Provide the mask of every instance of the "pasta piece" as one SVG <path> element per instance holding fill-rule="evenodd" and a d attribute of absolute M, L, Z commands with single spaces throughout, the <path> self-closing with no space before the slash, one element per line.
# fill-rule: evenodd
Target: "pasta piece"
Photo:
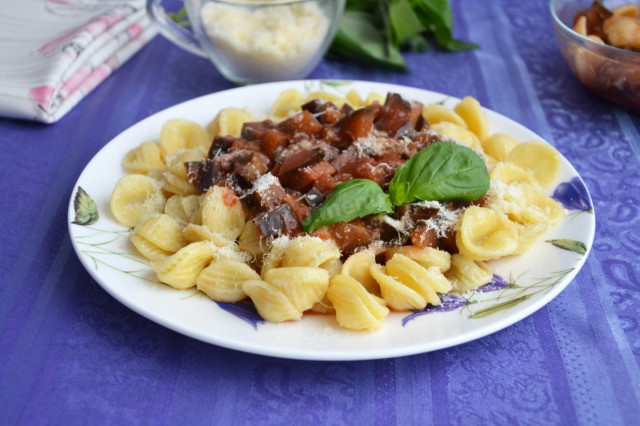
<path fill-rule="evenodd" d="M 185 196 L 177 195 L 172 195 L 166 202 L 164 209 L 164 213 L 172 217 L 184 226 L 189 223 L 198 224 L 200 221 L 200 195 L 189 195 Z"/>
<path fill-rule="evenodd" d="M 322 299 L 329 285 L 329 275 L 327 271 L 323 269 L 314 267 L 282 267 L 270 269 L 266 274 L 265 281 L 271 285 L 281 290 L 291 302 L 295 308 L 302 312 L 309 309 Z"/>
<path fill-rule="evenodd" d="M 490 207 L 495 210 L 504 212 L 513 221 L 523 225 L 531 225 L 546 222 L 553 226 L 559 223 L 565 215 L 565 210 L 561 205 L 543 192 L 538 185 L 526 184 L 508 185 L 506 189 L 501 189 L 490 202 Z"/>
<path fill-rule="evenodd" d="M 266 252 L 268 248 L 265 239 L 260 234 L 257 227 L 253 221 L 250 220 L 246 222 L 240 235 L 238 241 L 239 248 L 255 257 L 256 259 L 260 259 L 262 255 Z"/>
<path fill-rule="evenodd" d="M 222 234 L 226 239 L 235 240 L 239 236 L 245 224 L 245 215 L 241 204 L 232 189 L 225 187 L 213 186 L 202 196 L 201 215 L 201 220 L 202 224 L 208 227 L 214 233 Z"/>
<path fill-rule="evenodd" d="M 133 245 L 142 256 L 149 260 L 157 260 L 171 255 L 173 252 L 162 249 L 148 240 L 132 233 L 129 237 Z"/>
<path fill-rule="evenodd" d="M 197 289 L 201 291 L 215 301 L 229 303 L 235 303 L 247 297 L 243 289 L 243 283 L 248 280 L 259 280 L 260 276 L 249 266 L 245 263 L 233 260 L 220 260 L 209 264 L 199 275 L 196 282 Z"/>
<path fill-rule="evenodd" d="M 367 106 L 377 102 L 378 103 L 382 105 L 383 103 L 384 105 L 385 100 L 383 96 L 379 94 L 374 92 L 370 92 L 367 96 L 364 101 L 364 106 Z"/>
<path fill-rule="evenodd" d="M 474 261 L 465 257 L 460 254 L 453 254 L 451 261 L 451 269 L 445 274 L 453 286 L 453 290 L 461 294 L 479 287 L 490 282 L 493 277 L 493 273 L 491 269 L 486 263 Z"/>
<path fill-rule="evenodd" d="M 194 185 L 193 185 L 186 179 L 182 177 L 177 175 L 170 171 L 167 171 L 162 174 L 161 186 L 162 184 L 162 189 L 171 194 L 175 194 L 184 196 L 191 195 L 195 195 L 197 191 Z"/>
<path fill-rule="evenodd" d="M 373 294 L 380 294 L 380 289 L 378 284 L 369 271 L 370 267 L 375 264 L 375 257 L 373 251 L 361 251 L 348 257 L 343 265 L 341 273 L 346 276 L 353 278 L 363 285 L 367 291 Z"/>
<path fill-rule="evenodd" d="M 256 121 L 258 118 L 247 109 L 231 108 L 225 108 L 220 111 L 207 127 L 207 130 L 211 136 L 222 135 L 240 136 L 244 122 Z"/>
<path fill-rule="evenodd" d="M 481 139 L 481 144 L 485 153 L 497 161 L 504 161 L 512 149 L 520 143 L 518 139 L 510 135 L 503 133 L 496 133 Z"/>
<path fill-rule="evenodd" d="M 479 138 L 471 131 L 450 122 L 443 121 L 430 126 L 431 130 L 446 138 L 451 139 L 467 146 L 479 152 L 482 152 L 482 146 Z"/>
<path fill-rule="evenodd" d="M 276 323 L 293 320 L 299 320 L 302 316 L 302 312 L 295 308 L 292 303 L 281 290 L 261 280 L 249 280 L 244 282 L 242 286 L 243 290 L 252 300 L 260 316 L 267 321 Z"/>
<path fill-rule="evenodd" d="M 282 262 L 282 266 L 286 267 L 291 266 L 309 266 L 316 267 L 327 261 L 340 258 L 341 254 L 337 246 L 333 240 L 324 240 L 318 237 L 307 236 L 303 236 L 294 239 L 289 243 L 285 250 Z"/>
<path fill-rule="evenodd" d="M 507 157 L 506 161 L 514 163 L 522 168 L 531 172 L 541 187 L 545 189 L 550 187 L 553 182 L 557 179 L 561 165 L 561 159 L 559 153 L 549 144 L 542 142 L 531 141 L 522 143 L 511 150 Z"/>
<path fill-rule="evenodd" d="M 319 267 L 325 270 L 329 273 L 329 277 L 332 278 L 332 277 L 341 273 L 343 265 L 342 261 L 338 258 L 339 259 L 331 259 L 319 265 Z"/>
<path fill-rule="evenodd" d="M 184 237 L 188 242 L 209 241 L 216 245 L 218 247 L 223 247 L 235 245 L 235 240 L 231 240 L 220 234 L 212 232 L 207 226 L 193 224 L 191 223 L 186 225 L 182 231 Z"/>
<path fill-rule="evenodd" d="M 318 99 L 333 103 L 335 105 L 340 108 L 344 105 L 345 99 L 338 95 L 333 94 L 328 92 L 320 91 L 310 92 L 305 98 L 304 103 L 313 100 Z"/>
<path fill-rule="evenodd" d="M 533 225 L 517 225 L 518 233 L 518 246 L 516 250 L 513 254 L 516 255 L 521 255 L 529 251 L 532 245 L 549 229 L 549 225 L 545 222 L 541 222 Z"/>
<path fill-rule="evenodd" d="M 147 219 L 137 224 L 131 237 L 132 242 L 145 257 L 152 259 L 158 258 L 156 254 L 162 252 L 171 254 L 176 252 L 183 247 L 187 245 L 187 241 L 184 239 L 180 225 L 171 217 L 165 214 L 158 214 Z M 157 247 L 160 251 L 152 249 L 149 245 Z M 145 253 L 145 250 L 150 250 L 150 256 Z"/>
<path fill-rule="evenodd" d="M 468 129 L 472 132 L 481 140 L 487 137 L 490 132 L 490 126 L 489 121 L 482 109 L 480 103 L 472 97 L 467 96 L 460 101 L 454 108 L 454 111 L 467 123 Z"/>
<path fill-rule="evenodd" d="M 211 142 L 210 138 L 206 131 L 198 124 L 189 120 L 181 119 L 174 119 L 166 121 L 161 130 L 159 145 L 164 156 L 170 155 L 187 148 L 195 148 L 199 147 L 207 151 Z"/>
<path fill-rule="evenodd" d="M 450 261 L 451 255 L 445 251 L 430 247 L 425 247 L 423 248 L 411 245 L 392 248 L 385 251 L 385 256 L 387 260 L 391 259 L 395 254 L 401 254 L 413 260 L 426 268 L 436 267 L 441 272 L 446 272 L 450 267 Z"/>
<path fill-rule="evenodd" d="M 310 311 L 321 314 L 328 314 L 335 313 L 335 310 L 332 303 L 331 302 L 325 294 L 325 295 L 322 300 L 314 305 L 310 310 Z"/>
<path fill-rule="evenodd" d="M 525 183 L 538 185 L 537 181 L 530 172 L 518 166 L 514 163 L 508 162 L 501 162 L 496 164 L 490 173 L 490 179 L 492 182 L 497 180 L 509 184 L 514 184 Z"/>
<path fill-rule="evenodd" d="M 166 167 L 163 161 L 162 153 L 158 144 L 154 142 L 144 142 L 127 153 L 123 160 L 123 168 L 129 173 L 133 173 L 146 174 L 153 170 L 162 170 Z"/>
<path fill-rule="evenodd" d="M 271 116 L 278 119 L 287 118 L 291 113 L 299 111 L 300 107 L 304 98 L 304 95 L 296 89 L 291 88 L 284 91 L 280 94 L 272 106 L 271 111 Z"/>
<path fill-rule="evenodd" d="M 327 297 L 335 309 L 337 322 L 343 327 L 352 330 L 374 330 L 380 328 L 384 323 L 385 318 L 389 313 L 389 309 L 377 298 L 369 293 L 359 282 L 352 278 L 342 274 L 332 277 L 327 293 Z"/>
<path fill-rule="evenodd" d="M 291 241 L 287 236 L 283 236 L 278 238 L 277 238 L 271 242 L 271 250 L 267 253 L 262 262 L 261 275 L 262 279 L 265 279 L 267 272 L 271 269 L 276 268 L 281 266 L 284 256 L 286 248 Z"/>
<path fill-rule="evenodd" d="M 380 265 L 375 264 L 370 266 L 370 272 L 373 277 L 378 283 L 380 287 L 382 296 L 388 306 L 397 310 L 421 310 L 425 308 L 427 304 L 426 299 L 418 292 L 403 282 L 398 281 L 395 277 L 388 275 Z"/>
<path fill-rule="evenodd" d="M 518 233 L 515 225 L 499 212 L 488 208 L 472 206 L 463 211 L 456 237 L 459 253 L 472 260 L 484 260 L 495 259 L 512 254 L 517 249 L 518 241 Z"/>
<path fill-rule="evenodd" d="M 187 245 L 171 256 L 158 260 L 152 261 L 151 266 L 156 273 L 160 281 L 169 285 L 177 289 L 186 289 L 194 286 L 200 273 L 214 258 L 216 251 L 216 247 L 210 243 L 204 242 L 198 242 Z"/>
<path fill-rule="evenodd" d="M 436 293 L 448 293 L 452 288 L 451 284 L 437 267 L 426 268 L 422 266 L 408 257 L 401 254 L 395 254 L 386 264 L 386 270 L 388 274 L 396 278 L 401 282 L 411 287 L 424 297 L 427 302 L 433 305 L 439 305 L 440 301 Z"/>
<path fill-rule="evenodd" d="M 346 100 L 350 105 L 356 109 L 363 107 L 366 105 L 364 101 L 360 95 L 356 90 L 353 89 L 348 92 L 346 96 Z"/>
<path fill-rule="evenodd" d="M 443 105 L 439 104 L 428 104 L 423 106 L 422 115 L 425 120 L 431 125 L 442 122 L 447 122 L 452 123 L 465 129 L 469 129 L 466 123 L 457 113 Z"/>
<path fill-rule="evenodd" d="M 163 211 L 165 202 L 160 186 L 157 181 L 147 176 L 138 174 L 131 174 L 123 177 L 117 182 L 111 194 L 110 201 L 110 209 L 115 219 L 122 225 L 129 228 L 133 227 L 143 219 L 149 216 Z"/>
<path fill-rule="evenodd" d="M 188 181 L 188 175 L 187 170 L 185 167 L 185 162 L 199 161 L 206 157 L 208 150 L 201 147 L 194 147 L 192 148 L 182 149 L 171 154 L 165 156 L 165 159 L 167 167 L 170 171 L 181 178 Z"/>

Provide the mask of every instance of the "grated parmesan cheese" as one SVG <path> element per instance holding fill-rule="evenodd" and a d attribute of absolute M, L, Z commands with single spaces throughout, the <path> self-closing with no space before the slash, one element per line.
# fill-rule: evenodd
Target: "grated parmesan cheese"
<path fill-rule="evenodd" d="M 330 27 L 330 21 L 316 2 L 307 2 L 296 4 L 280 4 L 276 2 L 268 7 L 254 7 L 249 3 L 226 4 L 207 2 L 201 9 L 202 22 L 206 33 L 210 40 L 216 55 L 224 62 L 225 67 L 231 69 L 232 73 L 255 81 L 278 80 L 292 78 L 300 75 L 315 57 Z"/>

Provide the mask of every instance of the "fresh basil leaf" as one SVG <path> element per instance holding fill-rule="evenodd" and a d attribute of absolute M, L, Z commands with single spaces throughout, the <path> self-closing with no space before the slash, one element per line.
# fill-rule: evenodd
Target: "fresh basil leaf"
<path fill-rule="evenodd" d="M 420 35 L 425 29 L 413 10 L 408 0 L 390 0 L 389 5 L 389 20 L 393 36 L 394 45 L 398 48 L 416 37 L 422 38 Z"/>
<path fill-rule="evenodd" d="M 356 218 L 379 213 L 389 213 L 393 212 L 393 207 L 388 195 L 384 193 L 381 187 L 373 181 L 365 179 L 354 179 L 337 185 L 327 198 L 318 208 L 313 210 L 303 221 L 303 226 L 306 232 L 310 234 L 317 228 L 322 226 L 334 224 L 340 222 L 347 222 Z"/>
<path fill-rule="evenodd" d="M 390 183 L 389 190 L 392 203 L 397 206 L 418 201 L 430 200 L 443 202 L 450 201 L 473 201 L 483 196 L 488 190 L 490 185 L 489 174 L 483 160 L 471 149 L 451 142 L 437 142 L 422 150 L 399 168 Z"/>
<path fill-rule="evenodd" d="M 451 51 L 460 51 L 478 48 L 479 45 L 458 40 L 453 38 L 452 31 L 452 12 L 448 0 L 408 0 L 416 15 L 424 27 L 428 29 L 435 34 L 438 44 L 444 49 Z"/>
<path fill-rule="evenodd" d="M 406 70 L 406 65 L 400 52 L 390 41 L 391 35 L 383 32 L 377 24 L 382 25 L 381 19 L 368 11 L 354 10 L 345 10 L 337 33 L 330 48 L 330 54 L 336 56 L 358 61 L 362 63 L 397 70 Z"/>

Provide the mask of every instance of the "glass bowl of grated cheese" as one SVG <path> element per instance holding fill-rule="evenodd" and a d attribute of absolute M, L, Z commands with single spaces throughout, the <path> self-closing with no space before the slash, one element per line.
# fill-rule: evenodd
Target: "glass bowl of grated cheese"
<path fill-rule="evenodd" d="M 160 0 L 147 0 L 147 9 L 163 35 L 180 46 L 193 53 L 210 59 L 226 79 L 236 83 L 245 84 L 305 78 L 318 64 L 326 52 L 335 35 L 344 10 L 345 0 L 184 0 L 192 31 L 186 29 L 167 17 Z"/>

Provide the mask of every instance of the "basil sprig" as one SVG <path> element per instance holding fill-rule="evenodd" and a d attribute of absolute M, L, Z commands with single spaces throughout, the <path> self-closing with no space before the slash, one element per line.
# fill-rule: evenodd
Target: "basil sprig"
<path fill-rule="evenodd" d="M 306 232 L 310 234 L 317 228 L 322 226 L 329 225 L 343 221 L 347 222 L 356 218 L 379 213 L 389 213 L 393 212 L 393 207 L 388 196 L 377 183 L 371 180 L 363 179 L 354 179 L 337 185 L 324 202 L 307 216 L 303 222 L 303 226 Z"/>
<path fill-rule="evenodd" d="M 436 142 L 418 153 L 399 168 L 390 183 L 389 194 L 384 193 L 381 187 L 375 182 L 365 179 L 354 179 L 337 185 L 325 201 L 305 218 L 303 225 L 306 232 L 310 234 L 318 227 L 343 222 L 373 214 L 393 212 L 393 207 L 420 201 L 476 201 L 488 191 L 490 184 L 489 174 L 483 161 L 472 149 L 450 142 Z"/>
<path fill-rule="evenodd" d="M 488 191 L 490 184 L 489 176 L 485 163 L 472 149 L 450 142 L 439 142 L 431 145 L 414 156 L 399 168 L 390 183 L 389 188 L 391 201 L 395 207 L 414 202 L 430 200 L 442 202 L 453 201 L 473 201 L 479 199 Z"/>

